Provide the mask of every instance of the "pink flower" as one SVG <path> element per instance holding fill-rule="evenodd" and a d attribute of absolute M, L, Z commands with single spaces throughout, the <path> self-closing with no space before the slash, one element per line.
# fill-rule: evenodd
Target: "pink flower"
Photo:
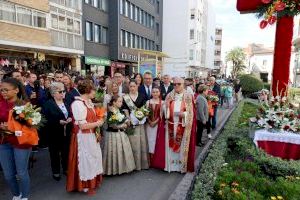
<path fill-rule="evenodd" d="M 271 0 L 261 0 L 262 3 L 267 4 L 271 2 Z"/>
<path fill-rule="evenodd" d="M 275 6 L 275 10 L 277 11 L 281 11 L 285 9 L 286 5 L 286 4 L 280 1 L 279 1 L 274 4 Z"/>

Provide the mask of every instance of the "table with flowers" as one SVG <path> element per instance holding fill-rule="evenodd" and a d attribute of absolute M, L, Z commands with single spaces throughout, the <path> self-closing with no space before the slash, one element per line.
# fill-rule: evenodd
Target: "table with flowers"
<path fill-rule="evenodd" d="M 260 106 L 257 113 L 256 117 L 250 118 L 250 120 L 255 127 L 259 129 L 255 131 L 254 138 L 254 142 L 256 146 L 263 150 L 270 155 L 284 159 L 292 159 L 296 160 L 300 159 L 300 117 L 299 119 L 300 114 L 298 108 L 286 97 L 275 96 L 277 97 L 271 97 L 269 101 L 264 101 Z"/>
<path fill-rule="evenodd" d="M 290 132 L 272 132 L 268 130 L 256 130 L 254 138 L 254 142 L 256 146 L 262 149 L 267 153 L 270 155 L 284 159 L 288 159 L 299 160 L 300 158 L 300 135 Z"/>

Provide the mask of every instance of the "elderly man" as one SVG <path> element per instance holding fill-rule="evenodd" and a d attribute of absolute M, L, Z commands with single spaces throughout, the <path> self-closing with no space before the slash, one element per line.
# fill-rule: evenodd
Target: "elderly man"
<path fill-rule="evenodd" d="M 165 100 L 166 96 L 174 89 L 172 84 L 171 83 L 171 77 L 168 75 L 164 75 L 163 78 L 163 84 L 159 87 L 161 88 L 161 92 L 162 100 Z"/>
<path fill-rule="evenodd" d="M 168 141 L 166 147 L 166 161 L 165 170 L 169 172 L 174 171 L 185 173 L 188 171 L 193 173 L 194 169 L 195 147 L 195 111 L 194 107 L 193 96 L 184 89 L 184 80 L 181 78 L 174 78 L 174 89 L 166 98 L 166 108 L 165 112 L 166 118 L 166 140 Z"/>

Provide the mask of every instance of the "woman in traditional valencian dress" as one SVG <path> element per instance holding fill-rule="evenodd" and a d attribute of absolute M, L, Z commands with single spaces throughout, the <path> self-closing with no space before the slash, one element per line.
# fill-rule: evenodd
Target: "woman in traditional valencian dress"
<path fill-rule="evenodd" d="M 160 96 L 160 89 L 157 87 L 153 87 L 152 90 L 152 96 L 153 98 L 146 102 L 147 107 L 150 111 L 151 115 L 148 117 L 146 127 L 146 132 L 148 141 L 150 161 L 150 166 L 152 163 L 153 156 L 154 154 L 156 149 L 155 149 L 159 124 L 162 120 L 163 108 L 162 110 L 163 102 Z"/>
<path fill-rule="evenodd" d="M 125 111 L 128 118 L 130 115 L 131 123 L 133 126 L 133 133 L 129 135 L 128 135 L 131 145 L 133 152 L 135 162 L 136 166 L 136 170 L 147 169 L 149 168 L 148 155 L 148 147 L 144 124 L 146 121 L 146 119 L 139 121 L 138 121 L 134 115 L 135 111 L 139 108 L 143 107 L 144 106 L 146 102 L 146 98 L 143 94 L 138 92 L 138 89 L 137 84 L 135 80 L 131 80 L 129 86 L 129 94 L 124 95 L 124 99 L 123 108 Z"/>
<path fill-rule="evenodd" d="M 129 120 L 123 111 L 120 111 L 123 102 L 123 98 L 119 96 L 113 96 L 109 104 L 110 108 L 107 117 L 108 127 L 106 133 L 106 138 L 104 152 L 104 157 L 103 161 L 104 165 L 104 174 L 109 175 L 114 175 L 118 174 L 119 175 L 125 173 L 129 173 L 135 169 L 135 164 L 131 146 L 129 139 L 124 130 L 128 127 Z"/>
<path fill-rule="evenodd" d="M 67 182 L 67 191 L 73 191 L 88 192 L 89 195 L 95 194 L 95 189 L 101 184 L 102 180 L 103 167 L 102 164 L 102 155 L 99 142 L 100 138 L 97 137 L 95 133 L 95 128 L 103 125 L 103 120 L 100 120 L 97 118 L 93 103 L 91 101 L 95 95 L 95 90 L 92 84 L 89 80 L 86 80 L 78 86 L 78 90 L 81 95 L 80 97 L 76 97 L 74 102 L 72 103 L 71 108 L 73 114 L 74 120 L 74 128 L 72 132 L 70 148 L 69 159 Z"/>

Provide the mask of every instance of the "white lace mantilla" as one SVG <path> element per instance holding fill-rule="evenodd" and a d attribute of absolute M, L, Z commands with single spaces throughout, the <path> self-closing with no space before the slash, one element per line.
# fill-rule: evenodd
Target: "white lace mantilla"
<path fill-rule="evenodd" d="M 80 180 L 85 181 L 94 179 L 97 175 L 103 174 L 102 155 L 100 145 L 96 140 L 95 134 L 84 134 L 80 131 L 77 135 L 78 143 L 78 167 Z"/>
<path fill-rule="evenodd" d="M 300 145 L 300 134 L 297 134 L 289 132 L 271 132 L 267 130 L 257 130 L 255 133 L 254 142 L 256 145 L 257 147 L 258 145 L 258 141 L 265 141 L 282 142 L 287 143 L 296 144 Z"/>

